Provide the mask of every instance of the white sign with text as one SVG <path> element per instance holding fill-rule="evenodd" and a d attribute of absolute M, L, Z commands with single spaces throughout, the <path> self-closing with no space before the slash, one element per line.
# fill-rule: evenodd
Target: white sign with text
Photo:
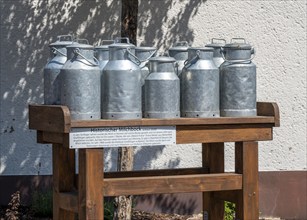
<path fill-rule="evenodd" d="M 70 148 L 74 148 L 78 149 L 83 148 L 109 148 L 116 147 L 139 146 L 169 145 L 176 144 L 176 126 L 128 126 L 126 127 L 109 127 L 87 128 L 72 128 L 69 134 L 69 138 Z"/>

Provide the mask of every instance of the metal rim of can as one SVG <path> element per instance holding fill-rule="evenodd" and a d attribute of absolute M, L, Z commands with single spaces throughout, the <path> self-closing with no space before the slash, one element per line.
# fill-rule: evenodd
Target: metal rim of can
<path fill-rule="evenodd" d="M 153 57 L 148 60 L 151 62 L 176 62 L 175 58 L 171 57 L 161 56 L 159 57 Z"/>
<path fill-rule="evenodd" d="M 135 50 L 138 51 L 153 51 L 157 49 L 155 47 L 143 46 L 138 46 L 140 47 L 135 47 Z"/>

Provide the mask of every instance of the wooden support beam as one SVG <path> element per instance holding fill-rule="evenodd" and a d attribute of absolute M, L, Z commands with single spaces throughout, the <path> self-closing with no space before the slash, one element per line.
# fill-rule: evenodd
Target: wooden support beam
<path fill-rule="evenodd" d="M 65 210 L 61 208 L 61 198 L 60 193 L 65 192 L 70 192 L 76 190 L 74 185 L 75 169 L 75 151 L 61 145 L 57 144 L 53 144 L 53 150 L 52 154 L 53 160 L 53 217 L 55 220 L 59 220 L 63 219 L 68 220 L 74 220 L 75 216 L 73 212 L 69 209 L 70 210 Z"/>
<path fill-rule="evenodd" d="M 259 219 L 259 201 L 258 178 L 258 142 L 236 142 L 235 145 L 235 169 L 236 173 L 242 174 L 243 179 L 241 192 L 238 195 L 238 200 L 236 204 L 236 219 L 243 219 L 241 220 L 250 219 Z"/>
<path fill-rule="evenodd" d="M 103 149 L 79 149 L 79 162 L 78 189 L 79 197 L 78 195 L 79 203 L 79 219 L 90 220 L 99 219 L 103 219 L 104 213 L 104 208 L 103 188 L 104 183 L 103 178 L 104 173 L 103 170 Z"/>
<path fill-rule="evenodd" d="M 241 189 L 242 185 L 242 176 L 237 174 L 229 173 L 225 173 L 221 174 L 209 174 L 187 175 L 170 176 L 148 177 L 139 177 L 117 178 L 104 179 L 104 195 L 107 196 L 130 195 L 138 195 L 166 193 L 172 193 L 195 192 L 213 191 L 226 190 L 232 190 Z"/>
<path fill-rule="evenodd" d="M 57 195 L 59 203 L 60 204 L 58 204 L 61 209 L 67 210 L 71 212 L 78 213 L 78 193 L 76 192 L 70 192 L 66 193 L 60 193 Z"/>
<path fill-rule="evenodd" d="M 105 179 L 110 178 L 116 178 L 135 177 L 140 177 L 159 176 L 164 176 L 177 175 L 200 174 L 204 174 L 208 173 L 208 168 L 184 168 L 180 169 L 168 169 L 148 170 L 130 171 L 112 172 L 108 172 L 104 173 L 104 177 Z"/>
<path fill-rule="evenodd" d="M 209 174 L 207 175 L 215 175 L 215 173 L 224 173 L 224 143 L 211 143 L 209 144 L 203 144 L 202 147 L 202 163 L 204 167 L 208 167 L 209 169 Z M 209 219 L 210 220 L 223 220 L 224 218 L 224 201 L 219 199 L 215 196 L 214 192 L 204 192 L 203 195 L 203 215 L 207 215 Z M 242 185 L 239 186 L 242 187 Z"/>

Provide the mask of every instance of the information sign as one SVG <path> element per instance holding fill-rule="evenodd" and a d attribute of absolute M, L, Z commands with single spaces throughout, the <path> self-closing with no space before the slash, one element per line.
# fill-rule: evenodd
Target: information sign
<path fill-rule="evenodd" d="M 144 146 L 163 145 L 167 145 L 176 144 L 176 126 L 128 126 L 126 127 L 109 127 L 87 128 L 72 128 L 69 134 L 69 144 L 70 148 L 102 148 L 122 147 L 129 146 Z"/>

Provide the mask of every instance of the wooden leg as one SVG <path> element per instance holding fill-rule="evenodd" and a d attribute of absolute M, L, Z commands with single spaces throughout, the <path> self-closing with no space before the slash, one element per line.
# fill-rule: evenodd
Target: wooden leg
<path fill-rule="evenodd" d="M 104 219 L 104 214 L 103 181 L 104 174 L 103 167 L 103 149 L 79 149 L 79 179 L 78 183 L 79 203 L 79 219 L 89 220 L 90 219 Z"/>
<path fill-rule="evenodd" d="M 235 167 L 236 173 L 240 173 L 243 177 L 242 190 L 239 194 L 237 198 L 236 209 L 236 219 L 242 220 L 259 219 L 259 204 L 258 181 L 258 142 L 239 142 L 235 144 Z"/>
<path fill-rule="evenodd" d="M 74 213 L 66 210 L 60 209 L 59 204 L 60 204 L 59 197 L 59 193 L 64 192 L 69 192 L 75 189 L 74 183 L 75 173 L 75 151 L 71 150 L 67 147 L 59 144 L 53 144 L 53 153 L 52 151 L 53 157 L 53 219 L 58 220 L 66 219 L 69 220 L 73 220 L 75 216 Z"/>
<path fill-rule="evenodd" d="M 207 167 L 209 168 L 209 173 L 224 173 L 224 143 L 212 143 L 208 144 L 203 144 L 202 147 L 202 164 L 204 168 Z M 220 200 L 216 197 L 214 192 L 204 192 L 203 195 L 203 211 L 204 215 L 208 214 L 208 219 L 213 220 L 223 220 L 224 218 L 224 201 Z"/>

